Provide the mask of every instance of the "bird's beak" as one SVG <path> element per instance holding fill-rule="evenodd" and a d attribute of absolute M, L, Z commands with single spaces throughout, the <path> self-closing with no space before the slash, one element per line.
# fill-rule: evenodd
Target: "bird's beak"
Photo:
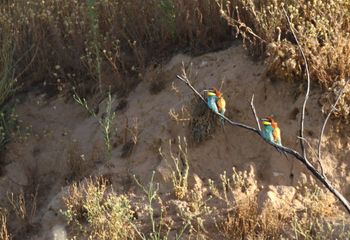
<path fill-rule="evenodd" d="M 266 118 L 260 118 L 261 121 L 270 121 Z"/>

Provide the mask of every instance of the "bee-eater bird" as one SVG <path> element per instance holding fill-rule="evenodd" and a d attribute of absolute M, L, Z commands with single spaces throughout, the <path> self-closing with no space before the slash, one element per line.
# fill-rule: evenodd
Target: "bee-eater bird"
<path fill-rule="evenodd" d="M 269 116 L 269 117 L 260 120 L 264 121 L 263 122 L 263 126 L 262 135 L 265 139 L 278 145 L 282 146 L 281 139 L 281 133 L 280 128 L 279 128 L 277 123 L 273 118 Z"/>
<path fill-rule="evenodd" d="M 281 132 L 279 127 L 278 126 L 277 122 L 271 117 L 267 117 L 267 118 L 271 123 L 272 129 L 273 127 L 273 131 L 272 135 L 273 133 L 274 142 L 278 145 L 282 146 L 281 139 Z"/>
<path fill-rule="evenodd" d="M 266 118 L 261 119 L 262 121 L 263 126 L 262 131 L 262 135 L 264 139 L 270 142 L 274 142 L 273 132 L 274 130 L 272 126 L 270 121 Z"/>
<path fill-rule="evenodd" d="M 211 91 L 208 91 L 207 94 L 207 103 L 210 109 L 217 113 L 218 113 L 218 108 L 216 103 L 217 99 L 217 97 L 215 93 Z"/>
<path fill-rule="evenodd" d="M 222 95 L 224 95 L 221 92 L 214 87 L 213 87 L 215 94 L 217 98 L 217 101 L 216 102 L 218 110 L 220 114 L 224 115 L 226 111 L 226 102 Z M 224 118 L 221 117 L 221 123 L 224 124 Z"/>

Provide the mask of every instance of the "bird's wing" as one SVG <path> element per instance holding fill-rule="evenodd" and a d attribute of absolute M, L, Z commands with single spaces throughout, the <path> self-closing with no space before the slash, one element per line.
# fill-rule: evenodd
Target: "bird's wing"
<path fill-rule="evenodd" d="M 275 141 L 276 142 L 280 142 L 281 140 L 280 130 L 278 127 L 274 129 L 273 133 L 273 137 Z"/>
<path fill-rule="evenodd" d="M 221 112 L 222 109 L 226 109 L 226 102 L 224 98 L 222 97 L 218 99 L 217 102 L 218 107 Z"/>

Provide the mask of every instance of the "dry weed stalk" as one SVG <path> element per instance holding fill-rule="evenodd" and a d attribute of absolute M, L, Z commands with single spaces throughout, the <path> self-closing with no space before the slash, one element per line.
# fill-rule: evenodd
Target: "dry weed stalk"
<path fill-rule="evenodd" d="M 15 215 L 19 221 L 21 229 L 24 229 L 25 231 L 29 228 L 33 226 L 34 222 L 33 223 L 34 219 L 36 213 L 37 207 L 38 186 L 37 186 L 34 193 L 33 193 L 28 196 L 27 197 L 25 193 L 22 188 L 21 191 L 16 195 L 13 193 L 8 193 L 7 196 L 9 202 Z"/>
<path fill-rule="evenodd" d="M 173 119 L 177 124 L 182 123 L 183 125 L 185 124 L 191 120 L 191 116 L 189 112 L 185 106 L 182 106 L 180 111 L 178 112 L 176 112 L 173 108 L 169 110 L 169 114 L 172 120 Z"/>
<path fill-rule="evenodd" d="M 220 181 L 221 179 L 220 187 L 223 188 L 221 192 L 217 186 L 216 186 L 213 180 L 209 179 L 209 187 L 212 195 L 217 198 L 225 202 L 227 208 L 234 207 L 237 198 L 235 198 L 237 192 L 241 193 L 246 196 L 248 196 L 247 199 L 249 199 L 251 195 L 255 197 L 256 193 L 256 189 L 252 188 L 253 185 L 256 185 L 256 182 L 250 182 L 254 177 L 252 173 L 244 172 L 237 172 L 234 167 L 232 170 L 232 175 L 227 176 L 226 170 L 223 174 L 220 174 Z"/>
<path fill-rule="evenodd" d="M 8 231 L 7 222 L 7 217 L 6 210 L 1 208 L 0 209 L 0 239 L 3 240 L 11 240 L 10 235 Z"/>
<path fill-rule="evenodd" d="M 66 162 L 68 168 L 69 174 L 68 178 L 71 180 L 80 178 L 80 177 L 84 175 L 89 166 L 89 163 L 84 154 L 82 154 L 81 148 L 79 143 L 76 141 L 72 141 L 68 148 Z"/>
<path fill-rule="evenodd" d="M 134 118 L 133 121 L 133 125 L 130 127 L 129 128 L 127 123 L 126 129 L 130 134 L 131 135 L 131 139 L 134 145 L 136 145 L 138 142 L 140 134 L 139 122 L 138 118 Z"/>

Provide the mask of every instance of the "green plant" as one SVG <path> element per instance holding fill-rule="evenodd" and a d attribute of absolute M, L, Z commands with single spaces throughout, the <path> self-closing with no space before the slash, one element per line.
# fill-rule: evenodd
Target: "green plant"
<path fill-rule="evenodd" d="M 78 183 L 74 183 L 69 187 L 67 195 L 62 198 L 66 208 L 60 212 L 66 217 L 68 223 L 73 229 L 74 234 L 79 234 L 86 239 L 99 239 L 103 240 L 116 239 L 134 239 L 134 230 L 131 224 L 133 216 L 129 199 L 124 195 L 117 195 L 113 190 L 108 188 L 107 180 L 101 177 L 94 179 L 90 178 L 79 184 Z"/>
<path fill-rule="evenodd" d="M 15 117 L 14 110 L 4 107 L 5 102 L 14 94 L 17 89 L 16 83 L 17 81 L 15 77 L 15 69 L 16 63 L 14 58 L 15 46 L 11 40 L 9 35 L 5 32 L 0 38 L 0 151 L 4 149 L 5 145 L 10 141 L 12 129 L 13 129 L 15 121 Z"/>
<path fill-rule="evenodd" d="M 170 156 L 174 164 L 176 170 L 172 170 L 172 177 L 173 189 L 175 196 L 179 199 L 184 199 L 188 191 L 188 185 L 189 167 L 189 163 L 187 147 L 187 141 L 185 137 L 182 140 L 181 137 L 178 137 L 178 149 L 177 153 L 173 153 L 172 147 L 171 140 L 169 140 L 170 154 Z M 161 151 L 161 149 L 159 149 L 160 155 L 167 161 L 166 157 Z"/>
<path fill-rule="evenodd" d="M 0 94 L 0 106 L 2 106 L 7 99 L 15 92 L 15 83 L 16 83 L 14 67 L 15 66 L 14 57 L 15 46 L 14 45 L 9 37 L 3 37 L 0 41 Z"/>
<path fill-rule="evenodd" d="M 163 14 L 162 18 L 163 18 L 161 22 L 163 22 L 167 25 L 165 27 L 170 30 L 170 31 L 172 38 L 175 38 L 176 34 L 176 8 L 173 0 L 160 0 L 159 3 L 159 4 L 161 11 Z"/>
<path fill-rule="evenodd" d="M 148 236 L 143 233 L 138 229 L 136 225 L 133 225 L 136 232 L 141 239 L 145 240 L 149 239 L 154 240 L 168 240 L 168 235 L 171 229 L 171 226 L 167 225 L 163 220 L 164 211 L 162 201 L 158 194 L 159 188 L 159 184 L 154 182 L 154 176 L 155 172 L 152 172 L 151 179 L 147 187 L 143 186 L 135 176 L 134 177 L 135 181 L 145 194 L 147 198 L 147 203 L 148 215 L 149 215 L 152 228 Z M 154 214 L 154 203 L 155 199 L 160 205 L 160 218 L 159 222 L 156 222 Z M 189 223 L 185 223 L 182 228 L 178 234 L 176 234 L 176 240 L 180 240 Z M 163 233 L 163 227 L 167 228 L 165 233 Z"/>
<path fill-rule="evenodd" d="M 76 102 L 87 110 L 91 115 L 95 117 L 99 124 L 103 134 L 104 138 L 105 145 L 110 159 L 111 155 L 112 146 L 111 141 L 112 125 L 115 118 L 115 113 L 112 109 L 112 105 L 114 101 L 114 97 L 113 99 L 109 90 L 106 106 L 105 113 L 100 117 L 98 117 L 94 111 L 89 107 L 87 102 L 85 98 L 80 98 L 77 93 L 73 94 L 73 97 Z"/>
<path fill-rule="evenodd" d="M 11 140 L 13 131 L 15 129 L 17 121 L 17 116 L 15 113 L 15 112 L 14 108 L 10 109 L 7 109 L 3 108 L 2 112 L 0 109 L 0 151 L 2 151 L 7 143 Z"/>

